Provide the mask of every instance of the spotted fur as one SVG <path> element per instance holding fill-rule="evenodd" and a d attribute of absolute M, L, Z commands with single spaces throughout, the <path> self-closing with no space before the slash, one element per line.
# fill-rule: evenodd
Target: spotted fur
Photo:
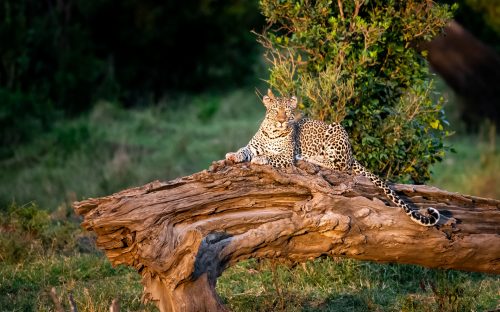
<path fill-rule="evenodd" d="M 305 118 L 295 120 L 294 113 L 298 101 L 295 97 L 289 98 L 276 98 L 269 92 L 268 96 L 263 96 L 263 102 L 266 107 L 266 115 L 258 131 L 246 146 L 241 148 L 237 152 L 226 154 L 226 159 L 236 162 L 251 162 L 259 164 L 267 164 L 277 167 L 285 167 L 294 165 L 295 161 L 301 159 L 328 168 L 339 171 L 354 172 L 369 178 L 376 186 L 383 190 L 385 194 L 394 204 L 403 209 L 406 214 L 416 223 L 427 226 L 433 226 L 439 221 L 440 215 L 436 209 L 428 207 L 426 216 L 413 209 L 404 201 L 381 179 L 367 170 L 353 156 L 348 134 L 340 124 L 336 123 L 328 124 L 321 121 Z"/>

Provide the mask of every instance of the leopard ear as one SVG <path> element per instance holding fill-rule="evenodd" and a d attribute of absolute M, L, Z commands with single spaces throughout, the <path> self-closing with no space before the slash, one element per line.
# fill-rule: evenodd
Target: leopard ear
<path fill-rule="evenodd" d="M 272 98 L 266 95 L 264 96 L 263 97 L 262 101 L 266 108 L 267 108 L 271 105 L 272 101 Z"/>
<path fill-rule="evenodd" d="M 272 99 L 276 98 L 275 97 L 271 89 L 269 87 L 267 91 L 267 96 L 271 98 Z"/>
<path fill-rule="evenodd" d="M 298 103 L 298 99 L 294 96 L 292 96 L 290 100 L 290 104 L 291 104 L 290 106 L 294 109 L 296 108 Z"/>

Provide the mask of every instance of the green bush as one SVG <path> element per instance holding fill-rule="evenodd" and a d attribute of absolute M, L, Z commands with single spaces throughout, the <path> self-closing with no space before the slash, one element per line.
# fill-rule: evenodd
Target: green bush
<path fill-rule="evenodd" d="M 55 253 L 73 253 L 81 249 L 77 237 L 80 233 L 77 224 L 68 220 L 57 220 L 49 215 L 47 211 L 40 209 L 36 204 L 30 203 L 22 206 L 12 203 L 5 212 L 0 211 L 0 263 L 19 263 L 24 262 Z"/>
<path fill-rule="evenodd" d="M 25 92 L 9 90 L 0 86 L 0 159 L 4 159 L 10 157 L 14 152 L 13 146 L 25 141 L 42 131 L 49 129 L 51 122 L 57 115 L 51 101 L 33 92 Z"/>
<path fill-rule="evenodd" d="M 430 165 L 442 158 L 446 149 L 442 139 L 448 134 L 444 128 L 447 123 L 442 109 L 443 99 L 436 95 L 433 81 L 424 58 L 426 51 L 418 51 L 419 44 L 436 36 L 450 19 L 452 8 L 427 1 L 416 0 L 334 1 L 261 0 L 260 5 L 269 25 L 268 31 L 259 37 L 267 52 L 267 57 L 271 64 L 269 84 L 283 95 L 297 94 L 303 101 L 301 107 L 314 117 L 322 120 L 340 122 L 350 134 L 356 158 L 373 171 L 387 178 L 420 183 L 430 178 Z"/>

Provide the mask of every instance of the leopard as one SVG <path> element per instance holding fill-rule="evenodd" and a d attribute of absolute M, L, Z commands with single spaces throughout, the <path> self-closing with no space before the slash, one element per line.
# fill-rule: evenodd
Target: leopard
<path fill-rule="evenodd" d="M 277 97 L 269 90 L 267 95 L 262 96 L 262 102 L 266 109 L 264 118 L 258 130 L 247 145 L 234 152 L 230 152 L 225 155 L 225 159 L 235 163 L 249 162 L 260 165 L 270 165 L 276 168 L 282 168 L 294 166 L 298 160 L 302 160 L 331 170 L 352 173 L 366 177 L 385 194 L 388 199 L 407 214 L 412 221 L 424 226 L 433 226 L 439 223 L 440 213 L 434 208 L 428 207 L 426 216 L 413 208 L 396 193 L 384 180 L 371 172 L 358 162 L 353 155 L 353 151 L 348 134 L 344 127 L 337 122 L 327 123 L 323 121 L 296 115 L 298 101 L 297 97 Z"/>

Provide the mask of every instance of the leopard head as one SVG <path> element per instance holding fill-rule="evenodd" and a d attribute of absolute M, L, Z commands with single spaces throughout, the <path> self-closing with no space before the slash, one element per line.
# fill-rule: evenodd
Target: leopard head
<path fill-rule="evenodd" d="M 263 96 L 262 101 L 266 108 L 266 113 L 263 125 L 267 134 L 271 137 L 275 137 L 280 136 L 284 133 L 289 133 L 291 124 L 295 119 L 294 111 L 296 110 L 298 100 L 295 96 L 288 98 L 283 97 L 281 98 L 274 96 L 270 90 L 268 90 L 268 95 Z"/>

